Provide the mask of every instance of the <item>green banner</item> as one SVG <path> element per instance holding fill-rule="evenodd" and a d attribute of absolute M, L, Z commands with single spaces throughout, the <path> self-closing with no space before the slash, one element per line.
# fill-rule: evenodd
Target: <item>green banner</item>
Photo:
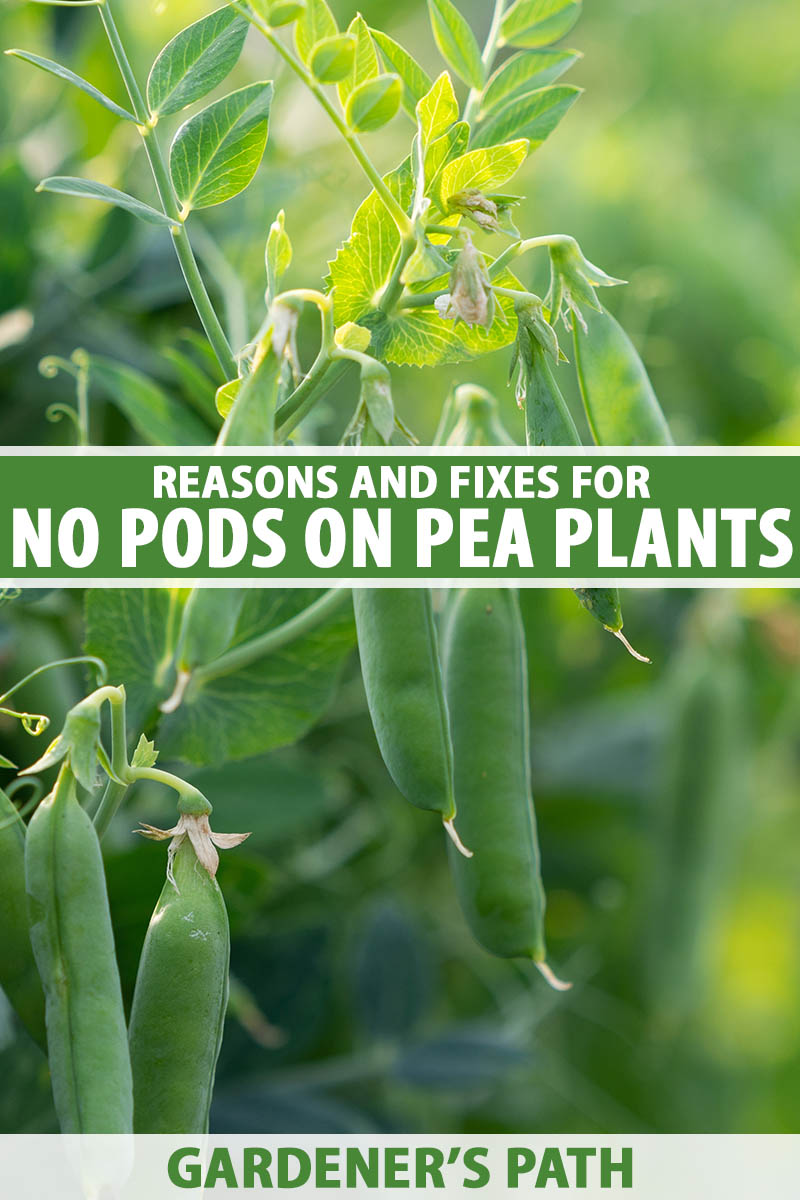
<path fill-rule="evenodd" d="M 162 580 L 235 580 L 258 585 L 382 581 L 420 582 L 493 580 L 523 585 L 640 583 L 797 585 L 800 580 L 800 530 L 794 505 L 798 492 L 798 450 L 542 451 L 509 448 L 487 451 L 346 451 L 305 449 L 262 452 L 145 451 L 62 453 L 6 452 L 0 526 L 0 578 L 6 584 L 149 583 Z"/>

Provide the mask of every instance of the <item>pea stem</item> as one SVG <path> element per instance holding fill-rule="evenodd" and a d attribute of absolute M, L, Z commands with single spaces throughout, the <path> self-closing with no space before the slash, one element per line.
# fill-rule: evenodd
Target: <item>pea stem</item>
<path fill-rule="evenodd" d="M 482 55 L 485 76 L 488 76 L 491 67 L 500 44 L 501 27 L 506 5 L 506 0 L 495 0 L 495 6 L 491 25 Z M 469 93 L 463 116 L 463 120 L 471 125 L 478 113 L 485 89 L 472 88 Z"/>
<path fill-rule="evenodd" d="M 192 679 L 192 686 L 203 686 L 216 679 L 243 669 L 255 662 L 310 632 L 345 604 L 350 595 L 350 588 L 334 588 L 326 592 L 305 609 L 282 624 L 260 636 L 232 649 L 214 661 L 195 670 Z"/>
<path fill-rule="evenodd" d="M 83 655 L 69 658 L 57 660 L 38 667 L 16 683 L 0 697 L 0 704 L 7 700 L 25 685 L 45 672 L 58 667 L 85 664 L 90 664 L 96 667 L 98 674 L 99 682 L 104 683 L 107 676 L 106 664 L 101 659 L 91 655 Z"/>
<path fill-rule="evenodd" d="M 237 378 L 236 361 L 206 288 L 194 255 L 178 202 L 155 131 L 155 125 L 130 63 L 110 8 L 110 0 L 99 0 L 97 5 L 103 26 L 130 99 L 164 213 L 174 221 L 170 231 L 174 247 L 189 292 L 209 341 L 217 357 L 226 379 Z"/>
<path fill-rule="evenodd" d="M 353 155 L 394 221 L 402 237 L 413 233 L 413 223 L 392 193 L 362 145 L 356 133 L 350 129 L 329 99 L 322 87 L 305 67 L 285 45 L 266 22 L 236 0 L 232 0 L 231 7 L 252 24 L 273 47 L 314 96 L 345 141 Z"/>

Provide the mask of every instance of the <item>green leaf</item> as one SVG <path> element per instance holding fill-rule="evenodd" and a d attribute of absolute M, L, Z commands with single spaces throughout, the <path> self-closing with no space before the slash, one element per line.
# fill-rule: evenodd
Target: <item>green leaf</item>
<path fill-rule="evenodd" d="M 485 80 L 485 71 L 477 41 L 468 22 L 450 0 L 428 0 L 429 15 L 435 41 L 444 59 L 457 75 L 471 87 L 481 89 Z"/>
<path fill-rule="evenodd" d="M 183 393 L 188 402 L 214 428 L 218 428 L 217 412 L 215 405 L 216 383 L 198 364 L 194 357 L 173 346 L 165 346 L 160 353 L 171 365 L 179 382 Z"/>
<path fill-rule="evenodd" d="M 131 758 L 131 766 L 135 768 L 148 768 L 155 765 L 159 757 L 159 753 L 156 749 L 153 741 L 147 739 L 146 735 L 142 733 Z"/>
<path fill-rule="evenodd" d="M 185 209 L 209 207 L 231 199 L 245 189 L 253 178 L 261 160 L 267 140 L 273 86 L 271 82 L 259 82 L 243 88 L 215 102 L 189 119 L 178 131 L 172 145 L 170 155 L 170 171 L 176 192 Z"/>
<path fill-rule="evenodd" d="M 346 607 L 312 632 L 234 674 L 216 679 L 190 693 L 176 712 L 162 719 L 157 737 L 163 755 L 183 759 L 202 765 L 213 765 L 270 751 L 298 740 L 320 718 L 332 700 L 342 665 L 355 644 L 352 612 Z M 319 589 L 248 589 L 231 647 L 249 641 L 284 623 L 319 597 Z M 109 663 L 112 675 L 116 664 Z"/>
<path fill-rule="evenodd" d="M 356 39 L 347 34 L 336 34 L 317 43 L 311 55 L 310 64 L 312 73 L 317 80 L 327 84 L 341 81 L 351 73 L 355 59 L 356 49 Z"/>
<path fill-rule="evenodd" d="M 445 71 L 438 78 L 427 93 L 418 103 L 416 113 L 425 147 L 442 135 L 459 119 L 459 108 L 450 74 Z"/>
<path fill-rule="evenodd" d="M 305 11 L 298 21 L 295 27 L 295 45 L 300 58 L 307 63 L 314 46 L 324 38 L 333 36 L 339 32 L 337 22 L 325 0 L 308 0 Z"/>
<path fill-rule="evenodd" d="M 266 446 L 274 444 L 275 414 L 282 361 L 270 348 L 253 370 L 242 381 L 237 391 L 217 442 L 217 446 Z"/>
<path fill-rule="evenodd" d="M 156 225 L 170 227 L 176 223 L 164 214 L 133 197 L 116 189 L 100 183 L 80 178 L 55 176 L 41 180 L 36 190 L 81 198 L 87 198 L 114 205 L 131 213 L 145 222 Z"/>
<path fill-rule="evenodd" d="M 218 412 L 223 418 L 227 418 L 232 408 L 242 383 L 240 378 L 235 379 L 223 384 L 217 390 L 215 396 L 215 406 Z"/>
<path fill-rule="evenodd" d="M 501 28 L 502 43 L 529 48 L 537 48 L 549 45 L 566 35 L 575 25 L 581 14 L 582 0 L 517 0 L 505 16 Z"/>
<path fill-rule="evenodd" d="M 374 298 L 384 287 L 391 271 L 401 236 L 379 197 L 373 192 L 361 205 L 354 218 L 350 237 L 330 265 L 329 281 L 333 289 L 336 326 L 350 321 L 364 325 L 372 334 L 371 353 L 384 361 L 396 364 L 435 365 L 465 362 L 512 343 L 516 332 L 512 301 L 507 298 L 498 298 L 498 317 L 490 330 L 459 325 L 443 320 L 433 308 L 407 310 L 387 318 L 385 314 L 374 311 Z M 410 207 L 415 187 L 409 160 L 385 177 L 386 185 L 404 209 Z M 413 290 L 447 291 L 449 278 L 445 275 L 437 281 L 423 284 Z M 519 283 L 507 273 L 497 281 L 502 286 L 519 288 Z"/>
<path fill-rule="evenodd" d="M 89 589 L 86 595 L 86 652 L 103 658 L 109 669 L 109 683 L 115 685 L 124 684 L 126 690 L 128 726 L 133 730 L 150 729 L 160 702 L 168 697 L 174 685 L 174 674 L 164 669 L 171 656 L 167 652 L 167 633 L 170 622 L 170 590 L 165 588 L 115 588 L 111 589 Z"/>
<path fill-rule="evenodd" d="M 380 74 L 380 66 L 376 49 L 370 31 L 363 18 L 359 14 L 348 27 L 348 33 L 356 39 L 356 52 L 352 70 L 338 88 L 340 102 L 344 108 L 350 96 L 357 87 Z"/>
<path fill-rule="evenodd" d="M 155 60 L 148 79 L 146 92 L 148 106 L 152 114 L 162 116 L 177 112 L 205 96 L 225 79 L 239 59 L 248 29 L 248 22 L 230 7 L 226 6 L 197 21 L 182 31 L 167 44 Z"/>
<path fill-rule="evenodd" d="M 443 211 L 447 211 L 448 197 L 467 189 L 475 189 L 486 192 L 495 190 L 513 177 L 526 159 L 529 149 L 529 142 L 525 139 L 519 139 L 505 144 L 472 150 L 447 164 L 442 172 L 438 191 Z"/>
<path fill-rule="evenodd" d="M 62 65 L 32 53 L 17 49 L 10 49 L 4 52 L 10 56 L 27 62 L 52 75 L 78 88 L 116 116 L 136 124 L 136 118 L 134 114 L 119 105 L 81 77 Z"/>
<path fill-rule="evenodd" d="M 503 106 L 513 98 L 553 83 L 583 57 L 580 52 L 572 50 L 561 51 L 544 49 L 537 51 L 523 51 L 512 56 L 492 76 L 483 95 L 481 115 L 487 114 L 493 109 Z"/>
<path fill-rule="evenodd" d="M 139 435 L 147 442 L 154 445 L 206 445 L 210 441 L 209 428 L 188 409 L 170 396 L 144 374 L 132 367 L 101 356 L 87 355 L 91 385 L 99 387 L 130 422 Z"/>
<path fill-rule="evenodd" d="M 438 195 L 441 171 L 450 161 L 464 154 L 469 143 L 470 127 L 466 122 L 457 122 L 441 137 L 435 140 L 429 147 L 425 157 L 426 194 L 433 196 Z"/>
<path fill-rule="evenodd" d="M 416 106 L 432 86 L 432 81 L 425 71 L 403 47 L 382 31 L 372 28 L 370 32 L 374 41 L 378 46 L 387 67 L 402 78 L 404 88 L 403 105 L 413 118 L 416 114 Z"/>
<path fill-rule="evenodd" d="M 357 132 L 368 132 L 376 130 L 384 126 L 397 114 L 402 100 L 403 86 L 398 75 L 381 75 L 358 86 L 349 97 L 346 108 L 346 117 L 349 127 Z"/>
<path fill-rule="evenodd" d="M 473 139 L 473 145 L 480 147 L 492 146 L 497 142 L 509 137 L 521 135 L 529 139 L 531 151 L 542 144 L 558 125 L 581 93 L 582 89 L 569 86 L 554 86 L 539 89 L 513 100 L 504 107 L 496 111 L 480 125 Z"/>
<path fill-rule="evenodd" d="M 285 211 L 281 210 L 272 225 L 268 236 L 265 251 L 265 265 L 268 283 L 267 290 L 270 303 L 275 296 L 282 278 L 291 265 L 293 254 L 292 245 L 289 237 L 285 230 Z"/>

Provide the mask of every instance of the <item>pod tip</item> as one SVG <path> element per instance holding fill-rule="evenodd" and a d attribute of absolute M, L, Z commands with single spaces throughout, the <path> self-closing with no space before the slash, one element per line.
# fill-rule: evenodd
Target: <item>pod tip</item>
<path fill-rule="evenodd" d="M 638 661 L 647 664 L 651 664 L 652 660 L 636 651 L 625 636 L 621 630 L 615 630 L 607 627 L 609 631 L 619 640 L 633 658 Z"/>
<path fill-rule="evenodd" d="M 573 985 L 571 982 L 562 980 L 556 976 L 551 967 L 544 961 L 536 961 L 535 965 L 549 986 L 555 990 L 561 992 L 570 991 Z"/>
<path fill-rule="evenodd" d="M 446 832 L 451 839 L 456 848 L 464 857 L 469 859 L 473 857 L 473 852 L 466 847 L 461 840 L 455 827 L 454 818 L 448 820 L 444 820 L 443 824 Z"/>

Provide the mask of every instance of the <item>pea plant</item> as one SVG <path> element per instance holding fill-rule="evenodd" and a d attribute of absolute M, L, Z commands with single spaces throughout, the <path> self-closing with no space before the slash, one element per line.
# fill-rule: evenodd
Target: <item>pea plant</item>
<path fill-rule="evenodd" d="M 8 52 L 76 87 L 138 130 L 152 171 L 155 193 L 147 200 L 83 178 L 48 177 L 39 190 L 115 204 L 170 238 L 205 335 L 194 359 L 175 352 L 184 394 L 173 397 L 133 367 L 77 349 L 71 359 L 48 358 L 42 370 L 75 378 L 76 405 L 62 405 L 83 444 L 90 442 L 90 390 L 102 389 L 151 443 L 272 447 L 303 436 L 307 419 L 343 371 L 358 370 L 361 387 L 341 440 L 355 446 L 417 441 L 393 404 L 391 366 L 461 364 L 505 350 L 530 446 L 579 445 L 581 438 L 556 377 L 573 359 L 592 437 L 602 446 L 667 444 L 670 431 L 631 340 L 598 299 L 598 290 L 621 282 L 591 263 L 573 238 L 564 233 L 523 235 L 514 223 L 521 196 L 505 190 L 575 102 L 580 89 L 558 82 L 580 55 L 555 47 L 580 16 L 579 0 L 496 0 L 484 47 L 451 0 L 428 0 L 432 35 L 445 67 L 434 81 L 395 39 L 357 16 L 341 31 L 325 0 L 235 0 L 183 30 L 159 53 L 142 87 L 114 18 L 112 0 L 76 0 L 67 6 L 95 7 L 128 96 L 120 105 L 66 67 L 21 49 Z M 155 766 L 157 753 L 192 766 L 225 764 L 295 742 L 325 713 L 356 637 L 368 705 L 383 760 L 398 789 L 412 804 L 439 817 L 447 833 L 455 889 L 473 937 L 493 955 L 531 960 L 556 989 L 564 987 L 546 961 L 545 904 L 531 794 L 526 639 L 515 592 L 487 589 L 452 592 L 438 615 L 427 589 L 246 590 L 162 589 L 88 593 L 86 651 L 105 678 L 69 714 L 61 733 L 25 777 L 58 768 L 56 784 L 26 826 L 12 800 L 2 798 L 0 912 L 12 934 L 0 955 L 0 983 L 47 1054 L 61 1126 L 69 1132 L 198 1132 L 206 1127 L 227 999 L 229 935 L 217 874 L 218 848 L 233 848 L 247 835 L 211 830 L 211 803 L 186 779 Z M 162 151 L 163 126 L 220 86 L 235 67 L 251 28 L 302 82 L 341 136 L 369 190 L 322 283 L 281 291 L 292 258 L 291 219 L 277 213 L 265 244 L 265 301 L 242 345 L 234 345 L 201 273 L 192 243 L 195 211 L 225 203 L 258 179 L 274 99 L 271 81 L 253 82 L 190 114 Z M 144 837 L 169 841 L 167 878 L 142 950 L 130 1022 L 125 1021 L 99 840 L 138 781 L 161 782 L 178 794 L 178 819 L 168 831 L 144 826 Z M 468 383 L 443 400 L 437 442 L 455 445 L 511 445 L 491 394 Z M 397 119 L 410 121 L 408 155 L 386 175 L 375 167 L 365 137 Z M 620 599 L 615 589 L 576 589 L 581 604 L 625 644 Z M 540 297 L 515 274 L 537 250 L 549 255 L 550 289 Z M 302 362 L 297 337 L 301 313 L 309 306 L 320 314 L 314 359 Z M 108 708 L 111 742 L 106 750 L 101 713 Z M 192 1011 L 192 1030 L 174 1016 Z"/>

